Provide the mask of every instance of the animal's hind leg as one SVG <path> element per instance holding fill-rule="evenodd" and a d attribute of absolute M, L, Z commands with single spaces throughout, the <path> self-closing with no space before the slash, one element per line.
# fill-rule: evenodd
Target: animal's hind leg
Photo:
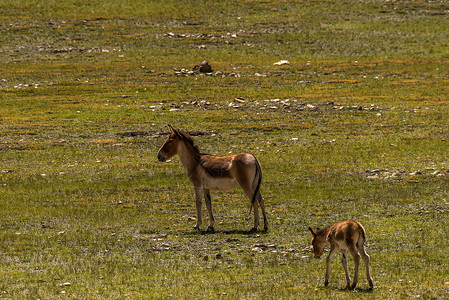
<path fill-rule="evenodd" d="M 266 214 L 264 200 L 260 192 L 259 191 L 257 198 L 262 211 L 263 218 L 264 222 L 264 230 L 267 231 L 268 229 L 268 220 Z"/>
<path fill-rule="evenodd" d="M 253 190 L 248 182 L 239 182 L 240 185 L 243 190 L 249 199 L 251 203 L 252 207 L 254 211 L 254 226 L 251 230 L 252 232 L 257 231 L 257 228 L 259 224 L 259 218 L 258 205 L 258 201 L 257 196 L 254 202 L 252 202 L 253 198 Z"/>
<path fill-rule="evenodd" d="M 354 274 L 353 283 L 351 287 L 353 289 L 355 288 L 358 282 L 358 272 L 360 260 L 360 256 L 354 246 L 352 246 L 353 248 L 348 249 L 353 257 L 355 266 L 354 267 Z"/>
<path fill-rule="evenodd" d="M 348 268 L 347 263 L 347 253 L 345 250 L 340 252 L 342 252 L 342 262 L 341 260 L 345 273 L 346 278 L 347 286 L 346 284 L 346 289 L 350 289 L 350 280 Z"/>
<path fill-rule="evenodd" d="M 205 201 L 206 205 L 209 215 L 209 226 L 207 229 L 207 231 L 209 231 L 213 232 L 214 230 L 214 222 L 215 222 L 212 210 L 211 198 L 209 190 L 205 189 L 204 192 Z"/>
<path fill-rule="evenodd" d="M 358 249 L 361 255 L 365 265 L 366 271 L 367 280 L 369 284 L 370 289 L 373 289 L 373 283 L 372 279 L 370 275 L 369 267 L 370 257 L 366 252 L 363 245 L 362 245 L 358 247 Z"/>
<path fill-rule="evenodd" d="M 250 230 L 253 231 L 257 231 L 257 230 L 259 223 L 259 219 L 258 204 L 258 200 L 257 197 L 253 204 L 254 216 L 254 227 Z"/>
<path fill-rule="evenodd" d="M 257 230 L 259 223 L 259 213 L 258 208 L 259 204 L 258 197 L 255 198 L 254 202 L 252 202 L 253 200 L 253 191 L 249 188 L 245 189 L 244 187 L 244 190 L 246 194 L 252 203 L 252 205 L 254 216 L 254 225 L 252 229 L 251 230 L 252 232 L 257 231 Z"/>

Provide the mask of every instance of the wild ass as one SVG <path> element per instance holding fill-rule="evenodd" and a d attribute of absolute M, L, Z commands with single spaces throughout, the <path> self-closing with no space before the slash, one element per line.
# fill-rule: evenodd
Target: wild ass
<path fill-rule="evenodd" d="M 353 220 L 348 220 L 335 223 L 323 229 L 319 229 L 315 232 L 312 228 L 308 227 L 313 236 L 312 241 L 314 256 L 319 259 L 323 253 L 325 246 L 329 243 L 331 247 L 330 252 L 327 258 L 327 263 L 325 279 L 325 286 L 328 286 L 331 259 L 338 249 L 342 254 L 342 264 L 344 268 L 347 282 L 346 289 L 353 289 L 356 287 L 358 280 L 358 271 L 360 259 L 359 252 L 363 259 L 366 269 L 366 274 L 370 289 L 374 288 L 369 269 L 370 256 L 365 252 L 364 245 L 366 238 L 365 228 L 357 221 Z M 350 284 L 350 278 L 348 273 L 347 260 L 347 254 L 348 250 L 353 257 L 355 264 L 354 277 L 352 287 Z"/>
<path fill-rule="evenodd" d="M 251 201 L 251 208 L 254 208 L 254 226 L 251 231 L 256 231 L 259 224 L 258 206 L 260 205 L 262 211 L 264 222 L 264 230 L 268 230 L 268 222 L 265 211 L 264 200 L 260 192 L 260 188 L 262 177 L 262 173 L 260 165 L 255 156 L 249 153 L 241 153 L 223 157 L 201 154 L 198 148 L 195 144 L 191 136 L 180 130 L 174 128 L 168 124 L 171 132 L 157 154 L 159 161 L 163 162 L 177 154 L 180 158 L 182 164 L 185 169 L 190 180 L 194 187 L 195 192 L 197 216 L 197 224 L 193 227 L 199 230 L 202 223 L 201 210 L 203 193 L 209 216 L 209 222 L 208 231 L 214 231 L 214 217 L 212 211 L 211 197 L 209 190 L 228 190 L 240 186 Z"/>

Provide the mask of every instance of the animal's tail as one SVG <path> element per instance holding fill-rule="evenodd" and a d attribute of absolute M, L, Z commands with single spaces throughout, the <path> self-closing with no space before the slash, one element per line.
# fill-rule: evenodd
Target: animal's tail
<path fill-rule="evenodd" d="M 363 247 L 366 240 L 366 233 L 363 227 L 360 227 L 361 231 L 360 229 L 361 233 L 362 239 L 361 247 Z"/>
<path fill-rule="evenodd" d="M 256 198 L 260 190 L 260 187 L 262 179 L 262 172 L 261 167 L 256 157 L 254 157 L 256 161 L 256 171 L 254 179 L 256 179 L 258 176 L 258 181 L 251 200 L 251 204 L 249 214 L 251 214 L 253 206 L 256 200 Z"/>

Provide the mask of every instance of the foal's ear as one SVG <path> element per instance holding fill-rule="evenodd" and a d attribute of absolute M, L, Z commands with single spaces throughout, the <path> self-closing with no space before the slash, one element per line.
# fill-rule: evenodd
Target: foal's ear
<path fill-rule="evenodd" d="M 310 226 L 309 228 L 308 228 L 310 232 L 311 232 L 314 237 L 318 236 L 317 235 Z"/>

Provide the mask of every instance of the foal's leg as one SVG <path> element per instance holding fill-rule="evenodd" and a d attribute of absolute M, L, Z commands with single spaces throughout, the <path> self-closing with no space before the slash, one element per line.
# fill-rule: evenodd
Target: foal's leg
<path fill-rule="evenodd" d="M 350 280 L 348 268 L 347 263 L 347 251 L 345 250 L 343 250 L 341 251 L 342 255 L 342 262 L 341 260 L 345 273 L 346 278 L 347 286 L 346 284 L 346 289 L 350 289 Z"/>
<path fill-rule="evenodd" d="M 351 246 L 349 250 L 351 254 L 353 257 L 355 266 L 354 267 L 354 276 L 353 283 L 351 287 L 353 289 L 355 288 L 358 282 L 358 272 L 360 260 L 360 256 L 354 246 Z"/>
<path fill-rule="evenodd" d="M 210 193 L 208 189 L 204 189 L 204 194 L 206 206 L 209 214 L 209 226 L 207 229 L 207 231 L 214 232 L 214 217 L 212 212 L 212 208 L 211 199 Z"/>
<path fill-rule="evenodd" d="M 373 282 L 371 277 L 370 274 L 369 268 L 370 256 L 366 253 L 363 245 L 359 245 L 358 249 L 361 255 L 365 265 L 366 271 L 367 280 L 369 284 L 370 289 L 373 289 Z"/>
<path fill-rule="evenodd" d="M 199 230 L 202 223 L 201 211 L 202 201 L 202 188 L 195 187 L 196 208 L 197 212 L 197 223 L 194 227 L 194 229 Z"/>
<path fill-rule="evenodd" d="M 326 266 L 325 283 L 324 281 L 325 286 L 328 286 L 329 281 L 330 265 L 331 259 L 334 254 L 335 254 L 338 249 L 337 247 L 331 244 L 331 248 L 328 257 L 327 256 Z"/>

